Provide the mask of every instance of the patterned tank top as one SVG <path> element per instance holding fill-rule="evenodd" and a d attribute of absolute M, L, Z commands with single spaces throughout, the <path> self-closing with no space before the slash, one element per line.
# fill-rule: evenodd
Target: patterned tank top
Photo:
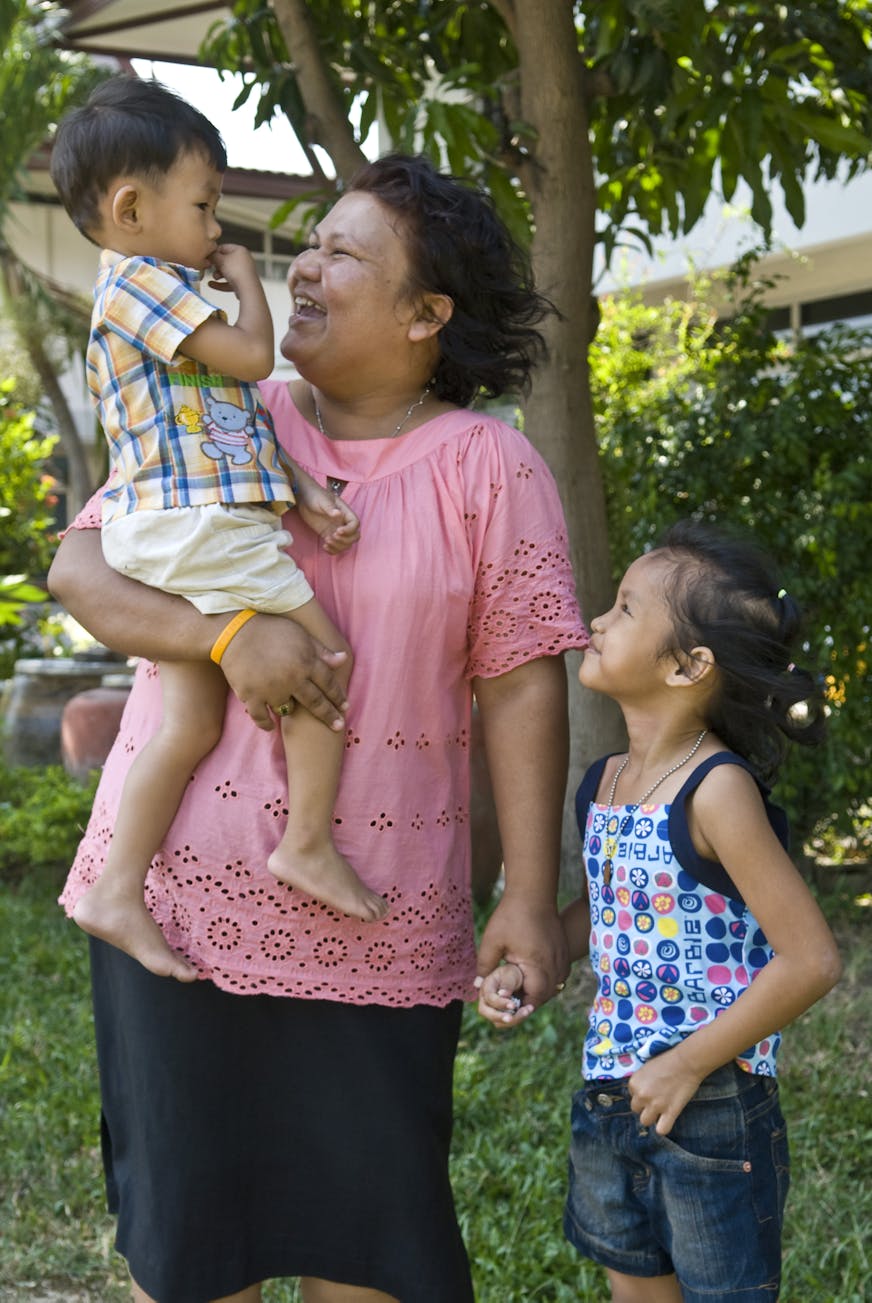
<path fill-rule="evenodd" d="M 773 956 L 772 948 L 723 866 L 700 856 L 693 846 L 686 815 L 686 800 L 712 768 L 725 763 L 751 768 L 740 756 L 722 751 L 697 765 L 670 805 L 616 806 L 610 810 L 594 800 L 607 757 L 590 766 L 577 792 L 576 811 L 583 842 L 591 917 L 590 962 L 598 985 L 584 1045 L 583 1076 L 590 1080 L 626 1077 L 731 1006 Z M 747 1072 L 774 1077 L 780 1032 L 744 1050 L 736 1062 Z M 787 822 L 783 810 L 769 802 L 767 789 L 758 782 L 772 829 L 786 848 Z"/>

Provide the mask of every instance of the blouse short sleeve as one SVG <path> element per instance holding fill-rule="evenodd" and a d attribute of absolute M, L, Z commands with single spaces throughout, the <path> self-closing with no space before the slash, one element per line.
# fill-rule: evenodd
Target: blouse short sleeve
<path fill-rule="evenodd" d="M 61 539 L 71 530 L 101 529 L 102 519 L 101 515 L 103 495 L 106 486 L 104 485 L 94 493 L 79 511 L 73 520 L 60 534 Z"/>
<path fill-rule="evenodd" d="M 569 554 L 567 529 L 556 485 L 546 463 L 522 434 L 498 421 L 489 418 L 472 430 L 464 454 L 465 518 L 473 554 L 475 580 L 468 622 L 468 677 L 501 675 L 531 660 L 586 646 L 588 639 L 579 608 Z"/>

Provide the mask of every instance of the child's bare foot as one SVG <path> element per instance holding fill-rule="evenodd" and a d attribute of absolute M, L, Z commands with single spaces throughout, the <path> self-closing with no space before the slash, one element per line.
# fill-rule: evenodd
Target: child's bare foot
<path fill-rule="evenodd" d="M 169 977 L 185 982 L 196 980 L 197 972 L 186 960 L 169 946 L 159 926 L 152 917 L 140 895 L 118 890 L 110 880 L 101 878 L 86 892 L 73 909 L 73 920 L 86 932 L 121 949 L 158 976 Z"/>
<path fill-rule="evenodd" d="M 365 886 L 352 868 L 329 840 L 307 849 L 282 842 L 269 857 L 267 867 L 278 878 L 308 895 L 327 904 L 343 913 L 366 922 L 378 922 L 388 911 L 388 904 L 382 897 Z"/>

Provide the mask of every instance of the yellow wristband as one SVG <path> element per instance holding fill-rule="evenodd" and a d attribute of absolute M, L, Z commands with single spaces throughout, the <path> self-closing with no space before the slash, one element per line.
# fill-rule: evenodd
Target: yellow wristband
<path fill-rule="evenodd" d="M 210 651 L 210 658 L 216 665 L 220 665 L 223 656 L 229 644 L 238 632 L 257 612 L 253 609 L 247 608 L 237 613 L 226 625 L 213 644 Z"/>

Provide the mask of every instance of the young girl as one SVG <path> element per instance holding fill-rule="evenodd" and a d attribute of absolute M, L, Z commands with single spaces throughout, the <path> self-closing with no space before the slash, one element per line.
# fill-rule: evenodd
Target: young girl
<path fill-rule="evenodd" d="M 618 701 L 630 736 L 627 754 L 602 758 L 589 768 L 576 799 L 589 890 L 562 915 L 573 960 L 588 951 L 597 984 L 582 1055 L 585 1085 L 574 1098 L 565 1234 L 580 1252 L 605 1267 L 614 1300 L 623 1303 L 760 1303 L 778 1298 L 782 1217 L 788 1184 L 788 1150 L 774 1073 L 780 1030 L 833 987 L 841 971 L 837 947 L 820 911 L 787 854 L 784 813 L 768 802 L 768 787 L 781 757 L 783 739 L 816 741 L 820 723 L 809 713 L 814 681 L 792 664 L 790 647 L 798 631 L 798 610 L 757 551 L 707 527 L 685 521 L 669 531 L 660 547 L 632 562 L 611 611 L 595 620 L 579 677 L 583 684 Z M 480 985 L 480 1012 L 499 1025 L 513 1025 L 528 1015 L 521 967 L 508 961 Z"/>

